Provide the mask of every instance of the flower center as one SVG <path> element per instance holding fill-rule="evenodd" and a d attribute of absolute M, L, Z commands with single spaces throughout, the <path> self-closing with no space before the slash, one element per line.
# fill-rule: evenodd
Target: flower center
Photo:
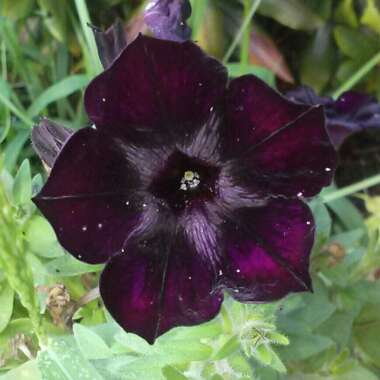
<path fill-rule="evenodd" d="M 149 190 L 152 194 L 166 202 L 174 210 L 179 212 L 190 205 L 194 202 L 204 201 L 213 197 L 215 191 L 216 181 L 219 173 L 219 169 L 202 162 L 195 158 L 189 157 L 181 152 L 174 152 L 168 159 L 163 168 L 155 177 L 149 186 Z"/>
<path fill-rule="evenodd" d="M 196 189 L 199 185 L 201 181 L 200 182 L 200 177 L 198 173 L 193 171 L 188 170 L 187 172 L 186 170 L 181 180 L 180 186 L 180 190 L 185 191 L 190 191 Z"/>

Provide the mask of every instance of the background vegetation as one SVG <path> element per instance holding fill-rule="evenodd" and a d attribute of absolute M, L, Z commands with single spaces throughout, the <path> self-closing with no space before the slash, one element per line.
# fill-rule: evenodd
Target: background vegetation
<path fill-rule="evenodd" d="M 243 305 L 227 299 L 219 317 L 206 324 L 189 328 L 177 328 L 161 337 L 154 346 L 120 329 L 105 311 L 94 290 L 102 267 L 84 264 L 64 253 L 48 223 L 37 213 L 30 199 L 41 187 L 47 174 L 30 147 L 30 131 L 40 116 L 46 116 L 67 126 L 76 129 L 89 124 L 83 109 L 83 89 L 101 69 L 89 23 L 106 28 L 118 17 L 124 20 L 130 41 L 139 31 L 145 31 L 141 14 L 145 2 L 134 0 L 37 0 L 1 0 L 0 7 L 0 372 L 0 380 L 134 380 L 234 379 L 377 380 L 380 376 L 380 200 L 377 185 L 380 181 L 380 129 L 368 130 L 351 137 L 340 150 L 341 162 L 335 184 L 310 203 L 317 221 L 317 237 L 312 256 L 313 293 L 292 295 L 276 303 L 265 305 Z M 232 77 L 251 72 L 283 91 L 302 83 L 311 86 L 320 94 L 336 97 L 347 89 L 356 88 L 380 98 L 380 1 L 374 0 L 193 0 L 192 26 L 194 39 L 205 49 L 225 62 Z"/>

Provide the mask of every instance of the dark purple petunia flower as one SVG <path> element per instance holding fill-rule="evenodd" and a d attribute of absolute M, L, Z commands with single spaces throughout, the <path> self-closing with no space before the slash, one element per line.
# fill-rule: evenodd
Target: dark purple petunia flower
<path fill-rule="evenodd" d="M 343 93 L 336 101 L 329 97 L 319 97 L 310 87 L 302 86 L 287 93 L 286 96 L 293 101 L 308 105 L 324 105 L 326 114 L 326 126 L 332 142 L 337 149 L 349 135 L 367 128 L 380 128 L 380 105 L 375 98 L 365 94 L 354 91 L 350 91 Z"/>
<path fill-rule="evenodd" d="M 189 0 L 151 0 L 148 4 L 145 10 L 144 19 L 146 24 L 157 38 L 168 40 L 183 42 L 189 39 L 191 35 L 191 28 L 186 24 L 187 20 L 191 15 L 191 6 Z"/>
<path fill-rule="evenodd" d="M 284 98 L 255 76 L 247 75 L 228 82 L 225 68 L 216 60 L 206 55 L 194 43 L 166 41 L 139 35 L 120 55 L 109 68 L 91 82 L 85 93 L 85 105 L 88 115 L 96 127 L 79 130 L 67 141 L 55 162 L 48 181 L 34 201 L 53 226 L 62 245 L 75 257 L 87 263 L 106 263 L 100 282 L 100 292 L 107 309 L 126 331 L 137 333 L 151 343 L 160 335 L 176 326 L 198 324 L 213 318 L 219 311 L 225 290 L 241 302 L 261 302 L 279 299 L 289 293 L 308 290 L 311 286 L 308 268 L 315 228 L 311 212 L 302 199 L 313 196 L 331 181 L 336 165 L 336 154 L 325 129 L 324 107 L 296 104 Z"/>

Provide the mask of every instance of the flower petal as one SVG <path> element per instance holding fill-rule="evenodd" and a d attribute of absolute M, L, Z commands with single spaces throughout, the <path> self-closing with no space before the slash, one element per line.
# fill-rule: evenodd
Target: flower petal
<path fill-rule="evenodd" d="M 212 271 L 181 233 L 172 241 L 166 237 L 164 233 L 158 233 L 152 240 L 140 240 L 139 243 L 131 244 L 126 247 L 126 254 L 113 257 L 107 265 L 101 276 L 100 285 L 100 292 L 106 307 L 114 318 L 126 331 L 135 333 L 146 339 L 149 343 L 153 343 L 158 336 L 176 326 L 187 325 L 195 325 L 212 319 L 218 312 L 223 298 L 219 292 L 213 293 L 214 275 Z"/>
<path fill-rule="evenodd" d="M 144 17 L 145 22 L 157 38 L 161 38 L 166 40 L 181 41 L 189 40 L 191 36 L 191 28 L 187 25 L 186 21 L 191 15 L 191 5 L 189 0 L 153 0 L 146 6 Z"/>
<path fill-rule="evenodd" d="M 287 201 L 283 200 L 276 200 L 261 208 L 240 209 L 224 227 L 225 243 L 224 265 L 220 273 L 222 282 L 231 292 L 234 298 L 244 302 L 258 302 L 276 300 L 291 292 L 307 291 L 312 286 L 308 271 L 310 254 L 314 238 L 314 224 L 313 217 L 308 207 L 300 201 L 296 200 Z"/>
<path fill-rule="evenodd" d="M 34 199 L 35 203 L 52 225 L 62 246 L 80 260 L 90 263 L 101 263 L 106 261 L 110 256 L 121 248 L 129 233 L 138 223 L 142 207 L 142 200 L 132 190 L 138 186 L 138 179 L 125 158 L 121 142 L 115 140 L 92 128 L 86 128 L 75 133 L 65 145 L 57 159 L 47 182 L 41 191 Z"/>
<path fill-rule="evenodd" d="M 337 164 L 336 153 L 330 141 L 324 125 L 325 117 L 322 106 L 314 106 L 294 121 L 279 129 L 250 148 L 238 161 L 234 169 L 234 175 L 248 187 L 253 187 L 256 192 L 257 187 L 261 187 L 267 193 L 275 195 L 294 196 L 303 196 L 308 197 L 316 195 L 325 186 L 330 184 Z"/>
<path fill-rule="evenodd" d="M 33 128 L 31 135 L 32 144 L 34 149 L 37 153 L 41 160 L 50 168 L 53 166 L 55 160 L 63 146 L 70 137 L 75 131 L 59 125 L 43 117 L 38 125 Z"/>
<path fill-rule="evenodd" d="M 161 40 L 140 35 L 137 39 L 128 46 L 110 68 L 94 79 L 87 88 L 85 95 L 85 106 L 90 118 L 97 126 L 109 131 L 113 128 L 122 131 L 133 127 L 144 130 L 166 130 L 172 133 L 177 132 L 182 135 L 186 131 L 191 131 L 201 126 L 204 121 L 208 119 L 211 109 L 220 99 L 224 92 L 227 79 L 226 70 L 219 62 L 203 53 L 200 48 L 191 42 L 181 43 Z"/>
<path fill-rule="evenodd" d="M 226 103 L 226 116 L 229 127 L 229 131 L 228 140 L 231 146 L 232 156 L 240 153 L 244 150 L 268 137 L 284 126 L 292 122 L 306 112 L 311 107 L 291 102 L 279 94 L 258 78 L 252 75 L 247 75 L 238 78 L 231 81 L 227 94 Z"/>

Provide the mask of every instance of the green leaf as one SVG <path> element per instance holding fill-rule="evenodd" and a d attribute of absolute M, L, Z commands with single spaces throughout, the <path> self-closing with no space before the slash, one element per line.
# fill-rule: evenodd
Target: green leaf
<path fill-rule="evenodd" d="M 172 340 L 197 340 L 214 338 L 221 335 L 223 333 L 223 329 L 221 324 L 219 320 L 216 319 L 209 322 L 196 326 L 177 327 L 171 330 L 162 337 L 160 341 Z"/>
<path fill-rule="evenodd" d="M 363 229 L 365 227 L 362 215 L 349 199 L 345 198 L 340 198 L 328 203 L 328 207 L 336 214 L 343 225 L 347 230 L 359 229 Z"/>
<path fill-rule="evenodd" d="M 380 363 L 380 304 L 369 304 L 364 307 L 359 316 L 355 322 L 354 327 L 354 333 L 355 339 L 359 346 L 372 360 L 376 364 Z"/>
<path fill-rule="evenodd" d="M 284 335 L 277 332 L 272 332 L 268 334 L 267 337 L 270 341 L 272 344 L 285 345 L 289 345 L 289 339 L 285 336 Z"/>
<path fill-rule="evenodd" d="M 337 311 L 327 320 L 321 325 L 317 328 L 316 333 L 322 335 L 329 337 L 342 347 L 346 347 L 348 344 L 351 337 L 351 331 L 353 323 L 354 317 L 354 313 L 346 310 L 342 311 Z"/>
<path fill-rule="evenodd" d="M 28 241 L 30 250 L 39 256 L 49 258 L 55 258 L 63 255 L 64 253 L 63 249 L 59 244 L 56 237 L 55 233 L 53 229 L 46 219 L 39 216 L 35 216 L 29 223 L 26 232 L 26 240 Z"/>
<path fill-rule="evenodd" d="M 42 375 L 42 380 L 76 380 L 80 379 L 99 380 L 105 380 L 85 358 L 70 338 L 60 338 L 54 340 L 49 344 L 48 348 L 38 353 L 37 360 L 38 366 Z"/>
<path fill-rule="evenodd" d="M 240 345 L 240 342 L 237 336 L 233 336 L 226 341 L 221 348 L 217 351 L 213 357 L 213 360 L 220 360 L 225 358 L 237 351 Z"/>
<path fill-rule="evenodd" d="M 50 104 L 58 100 L 66 97 L 79 90 L 83 89 L 88 83 L 88 77 L 85 75 L 74 75 L 66 78 L 46 89 L 43 93 L 36 98 L 26 113 L 32 118 L 40 114 L 43 109 Z"/>
<path fill-rule="evenodd" d="M 101 270 L 104 266 L 103 264 L 95 265 L 88 264 L 80 261 L 76 259 L 72 256 L 66 253 L 65 255 L 52 260 L 46 266 L 46 271 L 52 275 L 59 276 L 74 276 L 90 272 L 97 272 Z"/>
<path fill-rule="evenodd" d="M 11 370 L 4 375 L 0 376 L 0 380 L 41 380 L 41 374 L 38 368 L 36 360 L 31 360 Z"/>
<path fill-rule="evenodd" d="M 340 1 L 335 11 L 335 18 L 337 21 L 353 28 L 356 28 L 358 25 L 358 20 L 354 7 L 354 0 L 340 0 Z"/>
<path fill-rule="evenodd" d="M 9 341 L 17 334 L 23 334 L 30 335 L 33 327 L 31 322 L 29 318 L 19 318 L 17 319 L 13 319 L 2 332 L 0 335 L 0 346 L 8 345 Z"/>
<path fill-rule="evenodd" d="M 332 377 L 332 380 L 377 380 L 379 379 L 377 375 L 373 372 L 364 367 L 360 364 L 356 362 L 353 367 L 342 373 Z"/>
<path fill-rule="evenodd" d="M 363 237 L 365 232 L 364 229 L 358 228 L 353 230 L 345 232 L 335 235 L 331 238 L 331 242 L 338 242 L 343 245 L 346 249 L 351 249 L 360 244 L 360 241 Z"/>
<path fill-rule="evenodd" d="M 362 67 L 363 63 L 360 61 L 356 61 L 349 59 L 347 60 L 343 60 L 338 66 L 337 73 L 336 71 L 336 76 L 337 80 L 341 83 L 343 83 L 347 81 Z"/>
<path fill-rule="evenodd" d="M 272 359 L 272 350 L 264 344 L 259 345 L 254 352 L 254 357 L 265 365 L 269 365 L 271 363 Z"/>
<path fill-rule="evenodd" d="M 43 185 L 43 179 L 41 174 L 39 173 L 32 178 L 32 196 L 34 196 L 42 189 Z"/>
<path fill-rule="evenodd" d="M 299 0 L 262 0 L 258 12 L 265 16 L 270 17 L 282 24 L 293 29 L 300 30 L 314 30 L 322 26 L 323 20 L 309 8 L 307 7 L 307 3 Z"/>
<path fill-rule="evenodd" d="M 300 70 L 301 82 L 314 88 L 317 92 L 321 92 L 328 82 L 335 67 L 336 55 L 336 48 L 332 38 L 331 27 L 330 25 L 324 25 L 323 27 L 319 28 L 314 35 L 310 45 L 307 49 L 303 57 Z"/>
<path fill-rule="evenodd" d="M 289 335 L 290 345 L 283 347 L 280 346 L 276 348 L 282 359 L 286 361 L 294 361 L 303 360 L 308 358 L 330 347 L 334 344 L 330 338 L 318 335 L 314 335 L 305 333 L 301 335 Z"/>
<path fill-rule="evenodd" d="M 68 4 L 67 2 L 58 2 L 54 0 L 37 0 L 40 7 L 44 16 L 44 20 L 47 27 L 51 34 L 59 41 L 63 43 L 67 42 L 68 36 L 68 31 L 69 23 L 67 10 Z"/>
<path fill-rule="evenodd" d="M 363 12 L 360 20 L 362 24 L 363 24 L 367 26 L 379 34 L 380 34 L 380 11 L 376 4 L 375 0 L 367 0 L 367 2 Z"/>
<path fill-rule="evenodd" d="M 200 361 L 209 359 L 211 356 L 213 351 L 211 347 L 205 344 L 195 341 L 177 341 L 175 345 L 171 342 L 160 343 L 158 339 L 158 343 L 156 343 L 157 354 L 151 357 L 157 357 L 158 361 L 169 364 L 174 364 L 187 363 L 193 361 Z"/>
<path fill-rule="evenodd" d="M 103 339 L 89 328 L 84 326 L 80 324 L 74 324 L 73 330 L 75 338 L 79 348 L 84 356 L 88 359 L 92 360 L 97 359 L 103 359 L 108 358 L 112 356 L 112 352 Z"/>
<path fill-rule="evenodd" d="M 0 230 L 0 266 L 10 286 L 17 294 L 21 303 L 28 312 L 37 334 L 40 326 L 40 320 L 38 300 L 34 288 L 33 275 L 25 254 L 25 244 L 23 235 L 24 223 L 17 218 L 14 208 L 8 204 L 0 181 L 0 219 L 2 223 Z"/>
<path fill-rule="evenodd" d="M 249 64 L 231 63 L 226 65 L 230 77 L 237 77 L 248 74 L 252 74 L 258 77 L 264 81 L 273 88 L 275 85 L 275 77 L 274 73 L 269 70 L 262 67 L 257 66 Z"/>
<path fill-rule="evenodd" d="M 358 30 L 353 29 L 343 26 L 336 26 L 334 30 L 334 36 L 337 44 L 342 53 L 354 60 L 362 62 L 366 62 L 368 60 L 378 51 L 379 47 L 379 43 L 373 38 L 363 33 Z"/>
<path fill-rule="evenodd" d="M 13 201 L 15 205 L 22 205 L 30 202 L 32 194 L 31 173 L 30 165 L 29 160 L 25 159 L 22 163 L 16 175 L 12 190 L 13 196 Z"/>
<path fill-rule="evenodd" d="M 187 380 L 187 377 L 183 375 L 183 374 L 176 369 L 170 366 L 167 366 L 163 368 L 163 373 L 164 375 L 167 380 Z"/>
<path fill-rule="evenodd" d="M 330 236 L 331 232 L 332 222 L 330 215 L 325 205 L 317 199 L 314 199 L 309 205 L 312 211 L 314 218 L 316 226 L 317 238 L 317 242 L 319 246 L 323 244 L 327 241 Z"/>
<path fill-rule="evenodd" d="M 127 333 L 124 331 L 119 331 L 115 336 L 115 341 L 119 343 L 122 346 L 127 349 L 127 351 L 136 353 L 141 354 L 150 354 L 154 351 L 153 350 L 152 346 L 148 344 L 145 340 L 137 335 L 131 333 Z"/>
<path fill-rule="evenodd" d="M 8 170 L 9 172 L 13 172 L 15 166 L 19 156 L 25 143 L 29 137 L 30 134 L 29 131 L 21 130 L 23 131 L 18 132 L 16 137 L 13 138 L 4 150 L 4 168 Z"/>
<path fill-rule="evenodd" d="M 229 365 L 233 370 L 236 373 L 240 375 L 239 380 L 243 380 L 245 379 L 249 380 L 254 378 L 253 373 L 253 367 L 250 362 L 245 356 L 240 353 L 240 351 L 237 351 L 236 353 L 230 356 L 226 359 Z"/>
<path fill-rule="evenodd" d="M 0 283 L 0 333 L 5 329 L 10 321 L 12 314 L 13 310 L 14 296 L 14 292 L 12 288 L 8 284 L 5 280 Z"/>
<path fill-rule="evenodd" d="M 22 19 L 26 17 L 30 13 L 33 8 L 34 0 L 2 0 L 0 4 L 0 14 L 14 21 Z"/>

